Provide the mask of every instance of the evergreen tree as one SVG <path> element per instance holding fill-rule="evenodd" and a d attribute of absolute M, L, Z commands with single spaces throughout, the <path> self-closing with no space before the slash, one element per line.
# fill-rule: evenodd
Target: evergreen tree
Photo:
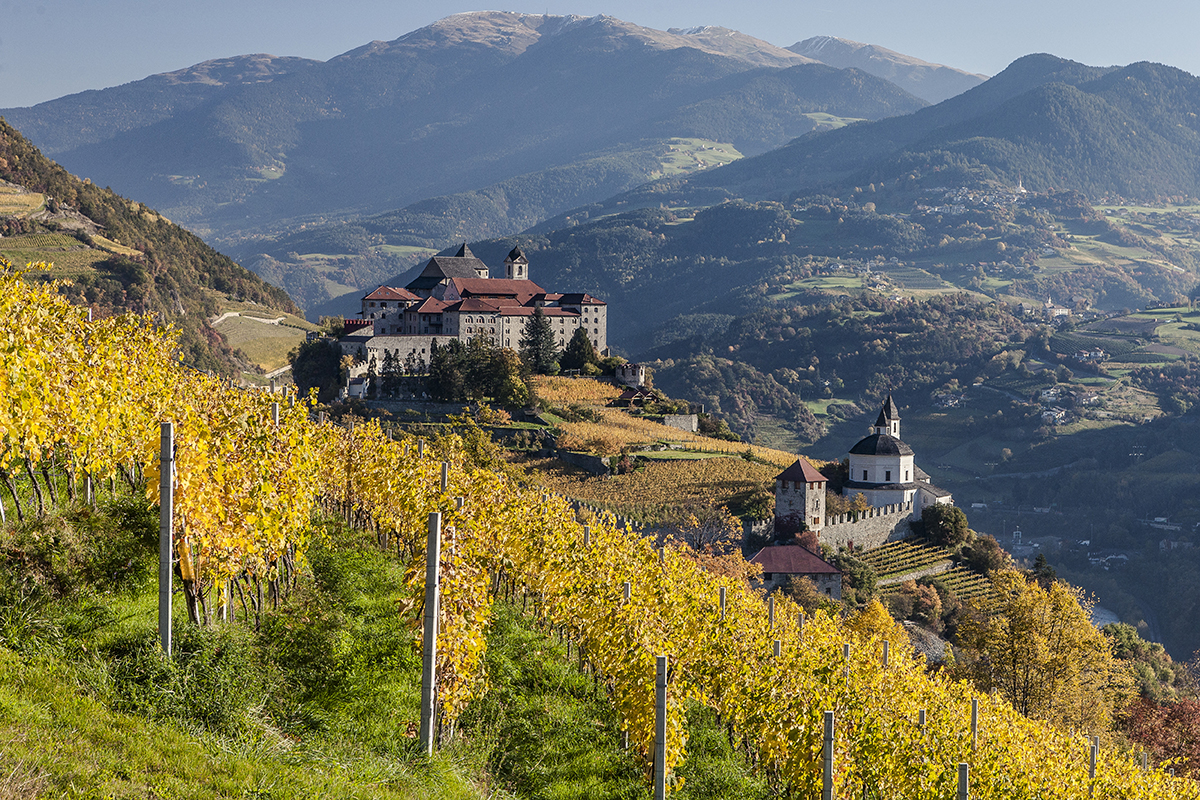
<path fill-rule="evenodd" d="M 385 349 L 381 375 L 382 391 L 388 397 L 394 397 L 398 390 L 401 370 L 400 358 L 395 351 Z"/>
<path fill-rule="evenodd" d="M 522 358 L 532 371 L 541 374 L 549 374 L 555 371 L 558 353 L 554 338 L 553 326 L 539 305 L 526 323 L 520 344 Z"/>
<path fill-rule="evenodd" d="M 366 375 L 367 379 L 367 388 L 368 396 L 375 399 L 378 395 L 378 382 L 377 361 L 375 356 L 371 355 L 369 361 L 368 367 Z"/>
<path fill-rule="evenodd" d="M 561 369 L 582 370 L 589 364 L 598 364 L 599 357 L 591 340 L 585 328 L 581 327 L 576 329 L 571 339 L 564 350 L 560 363 Z"/>

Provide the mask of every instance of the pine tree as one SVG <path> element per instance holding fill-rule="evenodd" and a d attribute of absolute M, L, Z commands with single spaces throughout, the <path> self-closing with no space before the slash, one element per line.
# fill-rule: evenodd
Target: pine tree
<path fill-rule="evenodd" d="M 598 364 L 599 357 L 591 340 L 585 328 L 581 327 L 576 329 L 571 339 L 568 343 L 563 353 L 560 364 L 563 370 L 582 370 L 589 364 Z"/>
<path fill-rule="evenodd" d="M 532 371 L 541 374 L 550 374 L 556 370 L 558 353 L 551 323 L 539 305 L 526 323 L 520 344 L 522 358 Z"/>

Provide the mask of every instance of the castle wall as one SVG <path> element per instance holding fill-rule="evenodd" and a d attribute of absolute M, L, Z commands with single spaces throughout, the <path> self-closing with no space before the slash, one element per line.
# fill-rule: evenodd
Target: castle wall
<path fill-rule="evenodd" d="M 825 526 L 819 534 L 820 542 L 836 548 L 852 544 L 869 549 L 881 546 L 886 543 L 906 538 L 911 535 L 910 520 L 913 509 L 912 502 L 869 509 L 865 511 L 827 517 Z"/>

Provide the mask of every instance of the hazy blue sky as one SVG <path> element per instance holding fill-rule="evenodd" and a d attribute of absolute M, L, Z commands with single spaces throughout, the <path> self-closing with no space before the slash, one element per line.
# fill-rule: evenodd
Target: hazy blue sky
<path fill-rule="evenodd" d="M 505 9 L 530 13 L 610 15 L 653 28 L 722 25 L 785 47 L 813 35 L 833 35 L 877 44 L 928 60 L 987 74 L 998 72 L 1014 59 L 1029 52 L 1047 52 L 1095 65 L 1123 64 L 1141 60 L 1159 61 L 1199 74 L 1200 4 L 1187 0 L 925 0 L 742 0 L 736 3 L 713 0 L 542 0 L 534 4 Z M 449 14 L 489 7 L 464 5 L 462 0 L 133 0 L 0 0 L 0 107 L 28 105 L 86 89 L 111 86 L 218 57 L 258 52 L 326 59 L 375 39 L 390 40 Z"/>

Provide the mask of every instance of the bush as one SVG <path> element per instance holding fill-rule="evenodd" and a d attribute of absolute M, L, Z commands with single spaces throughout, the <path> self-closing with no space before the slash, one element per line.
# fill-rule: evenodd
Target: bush
<path fill-rule="evenodd" d="M 956 548 L 967 542 L 971 536 L 966 515 L 960 508 L 951 505 L 937 504 L 925 508 L 922 513 L 922 521 L 927 537 L 936 544 L 952 549 Z"/>
<path fill-rule="evenodd" d="M 965 564 L 972 569 L 986 575 L 994 570 L 1006 568 L 1012 563 L 1009 556 L 991 535 L 976 536 L 969 544 L 963 546 L 962 553 Z"/>

